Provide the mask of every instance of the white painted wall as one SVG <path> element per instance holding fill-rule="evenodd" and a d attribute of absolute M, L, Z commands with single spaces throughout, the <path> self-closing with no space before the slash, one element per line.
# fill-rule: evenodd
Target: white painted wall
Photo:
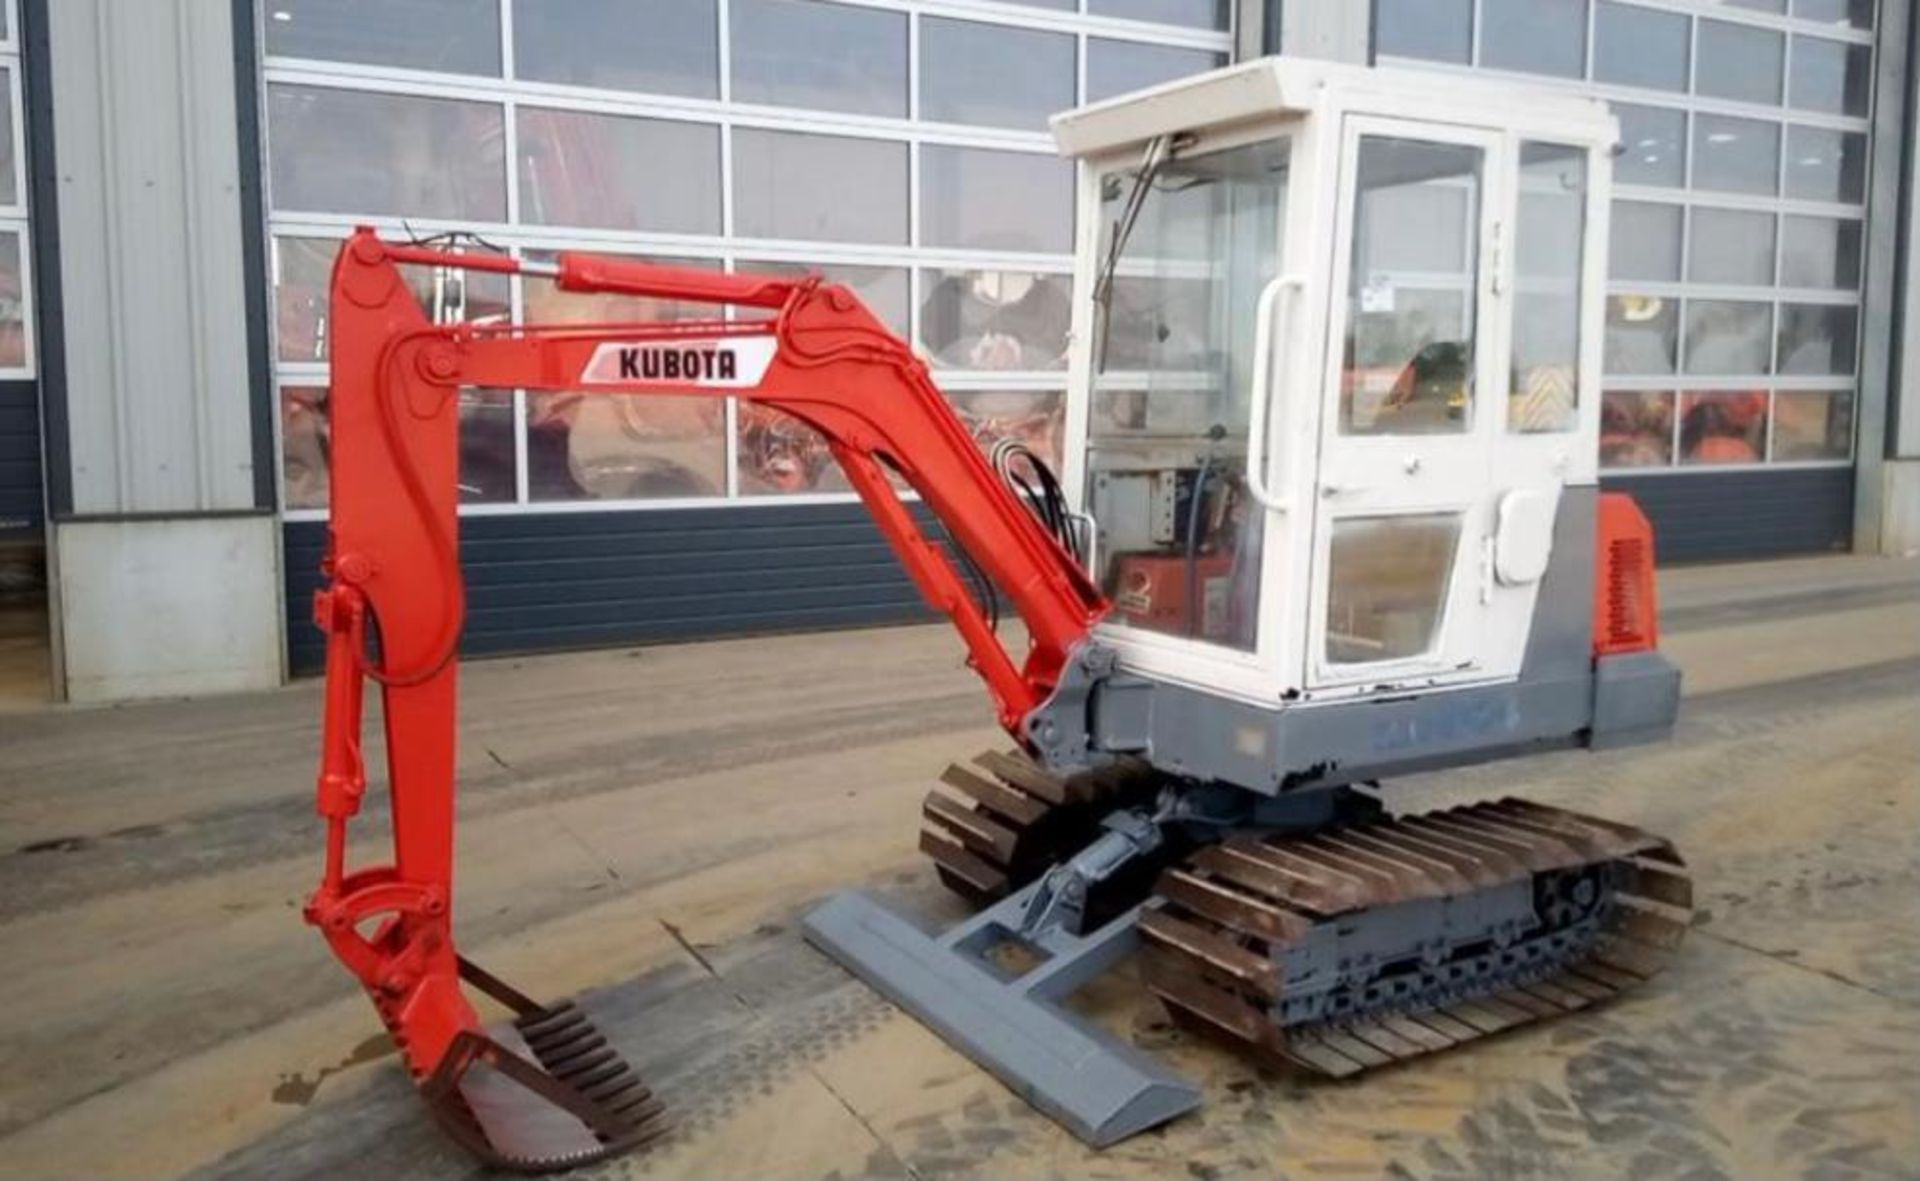
<path fill-rule="evenodd" d="M 77 703 L 229 692 L 275 686 L 282 680 L 277 542 L 278 521 L 270 515 L 63 523 L 56 531 L 57 588 L 63 637 L 67 697 Z"/>

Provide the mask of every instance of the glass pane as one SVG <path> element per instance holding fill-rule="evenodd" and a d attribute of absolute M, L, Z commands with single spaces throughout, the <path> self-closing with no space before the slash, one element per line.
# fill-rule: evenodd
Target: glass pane
<path fill-rule="evenodd" d="M 268 89 L 272 206 L 277 210 L 497 222 L 506 219 L 503 110 L 496 104 L 275 84 Z"/>
<path fill-rule="evenodd" d="M 1795 198 L 1860 205 L 1864 200 L 1867 147 L 1867 137 L 1863 134 L 1792 125 L 1788 130 L 1786 195 Z"/>
<path fill-rule="evenodd" d="M 732 48 L 732 96 L 735 101 L 897 117 L 907 115 L 907 17 L 903 14 L 809 0 L 733 0 L 729 13 Z"/>
<path fill-rule="evenodd" d="M 1865 117 L 1868 113 L 1871 83 L 1871 47 L 1797 35 L 1793 38 L 1790 106 L 1801 109 Z"/>
<path fill-rule="evenodd" d="M 1774 281 L 1774 251 L 1775 221 L 1774 214 L 1694 207 L 1689 243 L 1688 277 L 1693 282 L 1771 286 Z"/>
<path fill-rule="evenodd" d="M 1781 391 L 1775 393 L 1773 432 L 1773 460 L 1777 462 L 1800 462 L 1824 460 L 1844 460 L 1852 454 L 1854 398 L 1851 392 Z"/>
<path fill-rule="evenodd" d="M 1678 301 L 1651 295 L 1617 295 L 1609 298 L 1607 308 L 1607 331 L 1602 369 L 1608 374 L 1671 374 L 1676 371 L 1678 351 Z"/>
<path fill-rule="evenodd" d="M 1689 20 L 1683 15 L 1601 0 L 1595 11 L 1594 79 L 1605 82 L 1684 92 L 1688 86 Z"/>
<path fill-rule="evenodd" d="M 1612 206 L 1609 246 L 1609 279 L 1620 280 L 1677 281 L 1681 275 L 1682 205 L 1615 200 Z"/>
<path fill-rule="evenodd" d="M 1087 10 L 1092 14 L 1225 31 L 1229 26 L 1229 0 L 1088 0 Z"/>
<path fill-rule="evenodd" d="M 26 302 L 22 270 L 22 239 L 19 233 L 0 232 L 0 368 L 20 369 L 26 367 L 28 334 L 33 327 L 26 321 Z"/>
<path fill-rule="evenodd" d="M 1383 55 L 1396 55 L 1465 65 L 1471 61 L 1473 0 L 1377 0 L 1375 11 L 1376 53 Z"/>
<path fill-rule="evenodd" d="M 1493 68 L 1577 78 L 1583 75 L 1585 62 L 1586 0 L 1482 0 L 1481 66 Z"/>
<path fill-rule="evenodd" d="M 1073 248 L 1073 163 L 1053 156 L 927 144 L 921 150 L 921 229 L 923 245 L 1008 252 L 1065 254 Z"/>
<path fill-rule="evenodd" d="M 463 387 L 459 392 L 459 499 L 461 503 L 510 503 L 516 499 L 517 477 L 513 396 L 512 391 Z M 323 509 L 328 507 L 330 488 L 330 394 L 326 386 L 281 386 L 280 392 L 283 503 L 286 509 Z"/>
<path fill-rule="evenodd" d="M 1045 130 L 1050 115 L 1076 106 L 1076 40 L 1072 35 L 924 16 L 920 25 L 920 118 L 924 120 Z"/>
<path fill-rule="evenodd" d="M 694 234 L 718 234 L 721 228 L 719 129 L 712 125 L 520 107 L 518 115 L 520 218 L 527 223 Z M 659 166 L 670 159 L 673 167 Z"/>
<path fill-rule="evenodd" d="M 1771 372 L 1772 336 L 1772 305 L 1765 303 L 1741 301 L 1689 299 L 1685 311 L 1685 372 L 1692 374 L 1721 375 L 1765 374 Z"/>
<path fill-rule="evenodd" d="M 1686 113 L 1678 110 L 1615 103 L 1611 107 L 1621 127 L 1622 153 L 1616 160 L 1615 175 L 1618 183 L 1678 187 L 1685 183 L 1686 151 Z"/>
<path fill-rule="evenodd" d="M 845 241 L 905 244 L 907 240 L 907 147 L 903 143 L 800 133 L 737 128 L 734 133 L 734 193 L 735 233 L 742 237 Z"/>
<path fill-rule="evenodd" d="M 1790 215 L 1785 218 L 1782 235 L 1781 286 L 1792 288 L 1832 288 L 1858 290 L 1861 280 L 1862 222 L 1855 220 Z"/>
<path fill-rule="evenodd" d="M 1007 2 L 1037 8 L 1050 9 L 1060 11 L 1073 12 L 1078 10 L 1080 0 L 1004 0 Z"/>
<path fill-rule="evenodd" d="M 785 277 L 819 275 L 828 282 L 849 287 L 882 322 L 904 339 L 909 330 L 909 271 L 905 268 L 880 267 L 843 264 L 741 259 L 736 264 L 736 272 Z M 736 320 L 755 320 L 772 318 L 773 312 L 755 308 L 739 307 L 733 312 Z"/>
<path fill-rule="evenodd" d="M 1482 153 L 1479 148 L 1366 135 L 1360 140 L 1340 418 L 1343 434 L 1420 434 L 1465 432 L 1471 426 Z"/>
<path fill-rule="evenodd" d="M 400 5 L 388 0 L 270 0 L 264 32 L 267 51 L 271 54 L 374 65 L 468 74 L 499 75 L 500 68 L 499 0 L 416 0 Z"/>
<path fill-rule="evenodd" d="M 990 270 L 966 271 L 922 271 L 920 327 L 923 347 L 936 367 L 1001 371 L 1061 369 L 1065 366 L 1071 315 L 1071 280 L 1070 276 Z"/>
<path fill-rule="evenodd" d="M 1334 524 L 1330 545 L 1326 658 L 1330 664 L 1356 664 L 1419 657 L 1434 648 L 1443 616 L 1461 525 L 1460 516 L 1451 513 L 1393 517 L 1341 519 Z"/>
<path fill-rule="evenodd" d="M 1779 14 L 1786 12 L 1787 0 L 1706 0 L 1707 3 L 1716 3 L 1730 9 L 1741 9 Z"/>
<path fill-rule="evenodd" d="M 951 391 L 946 394 L 947 400 L 985 453 L 1002 439 L 1015 439 L 1037 455 L 1057 474 L 1061 469 L 1065 416 L 1065 393 L 1060 391 Z"/>
<path fill-rule="evenodd" d="M 1250 502 L 1243 484 L 1249 418 L 1256 305 L 1281 266 L 1280 228 L 1288 190 L 1289 143 L 1269 141 L 1170 161 L 1153 178 L 1130 234 L 1122 241 L 1116 283 L 1095 327 L 1095 395 L 1091 412 L 1088 499 L 1100 528 L 1098 577 L 1127 625 L 1249 649 L 1255 644 L 1263 513 Z M 1103 177 L 1101 226 L 1109 237 L 1138 180 L 1124 171 Z"/>
<path fill-rule="evenodd" d="M 514 69 L 518 78 L 552 83 L 701 98 L 718 98 L 718 24 L 716 0 L 513 0 Z"/>
<path fill-rule="evenodd" d="M 1748 25 L 1703 19 L 1698 26 L 1696 93 L 1708 96 L 1771 105 L 1781 102 L 1785 48 L 1785 35 Z"/>
<path fill-rule="evenodd" d="M 21 196 L 18 190 L 16 174 L 16 147 L 13 137 L 12 69 L 0 69 L 0 205 L 9 206 L 21 204 Z"/>
<path fill-rule="evenodd" d="M 1740 464 L 1758 463 L 1764 458 L 1768 412 L 1768 393 L 1764 390 L 1682 393 L 1680 401 L 1681 464 L 1689 465 Z"/>
<path fill-rule="evenodd" d="M 1856 370 L 1858 310 L 1853 306 L 1785 304 L 1780 309 L 1778 352 L 1780 374 L 1852 375 Z"/>
<path fill-rule="evenodd" d="M 725 404 L 720 398 L 606 395 L 566 391 L 528 393 L 528 468 L 530 498 L 535 501 L 720 496 L 726 492 Z M 588 323 L 669 323 L 716 318 L 718 311 L 713 305 L 615 295 L 563 292 L 547 279 L 524 279 L 524 317 L 529 324 Z M 719 264 L 711 259 L 653 258 L 657 263 L 719 270 Z M 545 260 L 552 256 L 529 251 L 530 259 Z"/>
<path fill-rule="evenodd" d="M 1623 468 L 1668 466 L 1673 462 L 1674 395 L 1671 391 L 1609 391 L 1602 395 L 1600 461 L 1602 468 Z"/>
<path fill-rule="evenodd" d="M 1087 43 L 1086 102 L 1096 102 L 1175 79 L 1218 68 L 1227 64 L 1225 55 L 1205 51 L 1091 37 Z"/>
<path fill-rule="evenodd" d="M 282 361 L 317 362 L 327 359 L 327 333 L 331 272 L 341 244 L 337 239 L 282 237 L 273 240 L 273 261 L 277 354 Z M 509 277 L 495 273 L 409 266 L 399 270 L 431 322 L 441 324 L 464 322 L 497 323 L 506 322 L 511 312 Z"/>
<path fill-rule="evenodd" d="M 1583 148 L 1523 142 L 1520 155 L 1518 215 L 1514 262 L 1516 285 L 1513 322 L 1512 363 L 1507 430 L 1528 433 L 1568 430 L 1576 425 L 1581 275 L 1584 252 L 1587 191 L 1587 153 Z"/>
<path fill-rule="evenodd" d="M 1780 128 L 1776 124 L 1744 119 L 1696 113 L 1694 117 L 1694 155 L 1693 184 L 1695 188 L 1772 195 L 1777 191 L 1780 156 Z"/>
<path fill-rule="evenodd" d="M 1873 22 L 1874 0 L 1793 0 L 1793 15 L 1797 18 L 1865 29 L 1871 28 Z"/>

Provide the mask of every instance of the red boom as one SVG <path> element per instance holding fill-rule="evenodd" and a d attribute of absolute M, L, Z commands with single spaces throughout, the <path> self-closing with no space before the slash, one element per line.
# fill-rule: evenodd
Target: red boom
<path fill-rule="evenodd" d="M 362 228 L 342 248 L 332 280 L 332 505 L 327 587 L 316 598 L 316 621 L 328 634 L 326 708 L 317 808 L 327 822 L 326 876 L 305 911 L 370 993 L 418 1078 L 433 1076 L 479 1022 L 460 989 L 461 965 L 451 935 L 457 647 L 465 608 L 457 545 L 457 391 L 461 386 L 753 398 L 817 428 L 928 603 L 952 618 L 1010 733 L 1048 696 L 1069 653 L 1108 607 L 1079 566 L 996 476 L 917 358 L 846 289 L 816 280 L 729 275 L 562 254 L 554 277 L 562 290 L 629 294 L 777 310 L 774 321 L 529 327 L 430 324 L 400 277 L 400 264 L 510 272 L 537 269 L 514 259 L 391 244 Z M 395 844 L 393 864 L 347 872 L 344 834 L 366 788 L 360 743 L 364 677 L 382 685 Z M 1023 664 L 1006 651 L 944 552 L 922 533 L 886 476 L 897 471 L 1019 611 L 1031 639 Z M 378 634 L 378 662 L 368 654 L 371 634 Z"/>

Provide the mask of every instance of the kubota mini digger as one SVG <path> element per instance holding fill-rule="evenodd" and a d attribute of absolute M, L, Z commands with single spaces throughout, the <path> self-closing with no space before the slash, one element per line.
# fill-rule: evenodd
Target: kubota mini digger
<path fill-rule="evenodd" d="M 1197 1106 L 1195 1088 L 1063 1004 L 1074 988 L 1139 948 L 1145 982 L 1179 1021 L 1306 1072 L 1347 1076 L 1595 1002 L 1656 972 L 1685 930 L 1692 888 L 1668 842 L 1620 824 L 1511 799 L 1411 816 L 1386 812 L 1381 778 L 1549 749 L 1649 741 L 1671 730 L 1680 675 L 1657 651 L 1650 529 L 1630 501 L 1596 489 L 1601 298 L 1614 125 L 1601 103 L 1489 81 L 1268 58 L 1057 117 L 1058 143 L 1082 164 L 1067 441 L 1061 477 L 1014 443 L 982 453 L 915 355 L 845 289 L 819 280 L 708 273 L 563 253 L 553 264 L 352 236 L 332 276 L 332 539 L 316 616 L 329 637 L 320 811 L 327 821 L 326 876 L 305 912 L 368 990 L 441 1124 L 487 1161 L 530 1170 L 579 1164 L 656 1137 L 662 1106 L 575 1007 L 541 1007 L 461 958 L 452 935 L 455 679 L 464 600 L 457 543 L 458 392 L 463 386 L 751 399 L 817 429 L 926 599 L 954 623 L 1016 749 L 951 768 L 925 804 L 921 843 L 945 881 L 985 909 L 936 935 L 859 893 L 833 897 L 807 917 L 806 937 L 1090 1143 L 1101 1146 Z M 403 266 L 545 275 L 566 291 L 620 293 L 772 311 L 771 319 L 544 326 L 432 324 L 402 280 Z M 392 864 L 348 870 L 344 837 L 363 795 L 362 692 L 370 679 L 383 693 L 395 850 Z M 976 578 L 922 530 L 890 476 L 914 490 Z M 1025 652 L 1009 653 L 990 621 L 997 597 L 1025 623 Z M 464 985 L 515 1010 L 511 1028 L 484 1029 Z M 994 952 L 1023 944 L 1024 974 Z"/>

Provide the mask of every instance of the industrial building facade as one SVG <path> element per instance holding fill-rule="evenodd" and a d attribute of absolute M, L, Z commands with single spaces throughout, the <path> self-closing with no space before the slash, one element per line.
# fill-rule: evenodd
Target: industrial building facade
<path fill-rule="evenodd" d="M 1605 361 L 1602 468 L 1651 512 L 1670 561 L 1912 547 L 1920 429 L 1899 346 L 1920 329 L 1907 305 L 1913 31 L 1905 3 L 1838 0 L 667 0 L 5 0 L 0 58 L 9 142 L 0 163 L 0 524 L 19 598 L 46 552 L 56 695 L 100 699 L 262 685 L 315 667 L 320 639 L 306 618 L 324 543 L 327 473 L 326 277 L 337 242 L 355 224 L 531 257 L 576 248 L 726 270 L 819 271 L 853 286 L 928 359 L 955 408 L 983 441 L 1008 435 L 1057 453 L 1064 420 L 1074 178 L 1045 131 L 1048 114 L 1267 51 L 1508 75 L 1605 97 L 1621 120 Z M 809 430 L 748 403 L 468 390 L 462 400 L 462 537 L 471 589 L 466 645 L 476 653 L 616 644 L 919 618 L 918 598 Z M 664 302 L 568 296 L 537 280 L 420 276 L 418 296 L 438 319 L 538 323 L 698 315 Z"/>

